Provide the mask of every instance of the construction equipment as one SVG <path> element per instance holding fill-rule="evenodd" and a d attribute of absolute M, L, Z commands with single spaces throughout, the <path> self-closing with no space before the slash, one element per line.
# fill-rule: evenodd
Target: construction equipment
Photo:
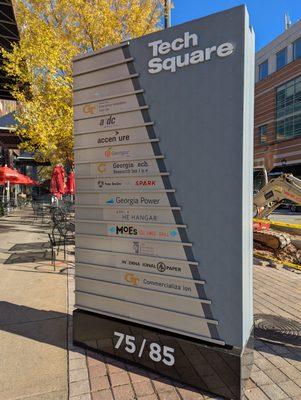
<path fill-rule="evenodd" d="M 266 224 L 254 222 L 254 247 L 258 250 L 270 250 L 274 251 L 276 256 L 280 258 L 287 258 L 294 262 L 300 263 L 300 252 L 291 244 L 291 235 L 288 233 L 271 229 L 267 219 L 271 213 L 279 207 L 283 203 L 288 200 L 294 203 L 301 204 L 301 180 L 295 177 L 291 174 L 282 174 L 278 177 L 268 181 L 268 176 L 265 168 L 258 168 L 254 170 L 254 194 L 253 213 L 254 217 L 261 220 L 266 218 Z"/>
<path fill-rule="evenodd" d="M 266 218 L 275 210 L 286 200 L 289 200 L 295 203 L 301 203 L 301 180 L 295 177 L 291 174 L 283 174 L 276 178 L 271 180 L 264 185 L 254 196 L 254 210 L 253 208 L 254 217 L 261 218 Z"/>

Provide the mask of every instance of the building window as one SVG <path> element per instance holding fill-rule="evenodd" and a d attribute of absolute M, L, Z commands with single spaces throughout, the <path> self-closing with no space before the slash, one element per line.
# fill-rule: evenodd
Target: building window
<path fill-rule="evenodd" d="M 259 80 L 263 80 L 264 78 L 268 76 L 268 60 L 266 60 L 266 61 L 260 64 L 259 67 Z"/>
<path fill-rule="evenodd" d="M 301 57 L 301 38 L 300 38 L 293 43 L 294 51 L 294 60 L 295 60 Z"/>
<path fill-rule="evenodd" d="M 278 70 L 284 67 L 287 63 L 287 48 L 285 48 L 277 53 L 276 57 L 277 61 L 277 70 Z"/>
<path fill-rule="evenodd" d="M 260 143 L 262 144 L 267 142 L 267 125 L 263 125 L 259 127 L 259 135 Z"/>
<path fill-rule="evenodd" d="M 295 137 L 301 135 L 301 76 L 277 88 L 276 99 L 276 136 L 277 140 L 285 139 Z"/>

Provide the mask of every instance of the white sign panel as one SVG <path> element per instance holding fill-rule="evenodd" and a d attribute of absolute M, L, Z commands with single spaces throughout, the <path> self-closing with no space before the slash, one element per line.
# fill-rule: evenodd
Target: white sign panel
<path fill-rule="evenodd" d="M 95 133 L 80 135 L 76 135 L 74 139 L 75 141 L 75 149 L 82 148 L 101 147 L 105 147 L 126 144 L 138 143 L 145 142 L 149 141 L 149 137 L 146 126 L 142 126 L 140 127 L 119 130 L 115 130 L 107 132 Z"/>
<path fill-rule="evenodd" d="M 137 98 L 136 94 L 132 94 L 125 96 L 102 100 L 95 102 L 91 102 L 81 105 L 76 105 L 74 108 L 74 116 L 75 120 L 84 119 L 95 116 L 105 115 L 127 111 L 136 108 L 140 108 Z"/>
<path fill-rule="evenodd" d="M 148 209 L 148 208 L 133 209 L 127 208 L 106 208 L 94 207 L 76 206 L 76 218 L 79 220 L 86 220 L 99 221 L 104 220 L 125 222 L 160 223 L 173 224 L 175 221 L 174 213 L 178 213 L 179 209 L 174 211 L 170 208 L 161 209 L 155 208 Z"/>
<path fill-rule="evenodd" d="M 142 190 L 149 191 L 161 189 L 165 189 L 163 181 L 161 175 L 156 177 L 127 177 L 105 178 L 95 178 L 87 179 L 89 178 L 82 179 L 78 178 L 76 187 L 78 192 L 85 191 L 107 191 L 126 190 Z"/>
<path fill-rule="evenodd" d="M 85 164 L 75 164 L 76 175 L 79 177 L 87 177 L 91 176 L 93 177 L 98 176 L 102 177 L 123 176 L 145 176 L 156 175 L 160 174 L 159 167 L 158 169 L 157 159 L 153 158 L 154 159 L 145 159 L 124 161 L 108 162 L 104 162 Z"/>
<path fill-rule="evenodd" d="M 81 205 L 87 205 L 112 206 L 140 207 L 140 206 L 144 207 L 169 206 L 169 201 L 167 195 L 164 191 L 163 193 L 146 193 L 140 194 L 136 193 L 120 194 L 112 194 L 82 193 L 78 193 L 76 197 L 76 204 Z"/>
<path fill-rule="evenodd" d="M 121 238 L 105 236 L 98 236 L 77 234 L 76 243 L 77 248 L 100 250 L 119 253 L 124 253 L 149 256 L 169 258 L 171 257 L 175 259 L 188 261 L 186 256 L 185 247 L 191 247 L 191 245 L 186 246 L 182 243 L 150 240 Z"/>
<path fill-rule="evenodd" d="M 146 224 L 143 225 L 123 223 L 114 223 L 94 222 L 92 223 L 78 220 L 76 227 L 76 232 L 80 234 L 85 234 L 100 235 L 118 237 L 139 238 L 159 240 L 177 241 L 181 241 L 179 230 L 182 228 L 175 226 L 156 225 Z"/>
<path fill-rule="evenodd" d="M 129 94 L 135 92 L 135 90 L 131 79 L 126 78 L 117 82 L 113 82 L 109 84 L 100 84 L 90 88 L 87 88 L 75 91 L 73 95 L 74 100 L 74 104 L 85 103 L 91 101 L 103 99 L 110 97 L 117 96 L 124 94 Z"/>
<path fill-rule="evenodd" d="M 143 126 L 145 122 L 142 115 L 141 111 L 130 111 L 130 112 L 110 114 L 105 116 L 89 118 L 90 119 L 80 120 L 74 121 L 74 135 L 78 134 L 95 132 L 113 130 L 118 129 L 135 127 L 139 126 Z"/>
<path fill-rule="evenodd" d="M 137 288 L 150 289 L 154 291 L 176 294 L 180 296 L 199 298 L 199 287 L 203 285 L 204 281 L 197 281 L 169 276 L 147 273 L 136 271 L 132 271 L 101 266 L 96 267 L 98 268 L 93 268 L 94 275 L 92 278 L 96 280 L 104 281 L 113 283 L 117 283 L 121 285 L 137 287 Z M 83 275 L 79 272 L 77 272 L 77 276 L 83 277 L 87 277 L 86 271 L 82 270 Z"/>
<path fill-rule="evenodd" d="M 102 147 L 94 149 L 79 149 L 74 151 L 75 155 L 75 160 L 77 163 L 86 162 L 86 163 L 95 162 L 115 160 L 132 160 L 151 157 L 155 154 L 151 143 L 143 143 L 141 144 L 136 144 L 116 146 L 112 146 Z"/>
<path fill-rule="evenodd" d="M 79 249 L 77 253 L 76 261 L 79 263 L 86 264 L 109 266 L 113 268 L 119 268 L 162 275 L 173 276 L 193 279 L 193 273 L 198 276 L 197 263 L 195 262 L 190 262 L 165 258 L 148 257 L 146 256 L 125 254 L 121 253 L 113 253 L 106 251 L 95 250 Z"/>
<path fill-rule="evenodd" d="M 116 65 L 109 68 L 105 68 L 85 73 L 78 75 L 74 81 L 74 90 L 82 89 L 88 87 L 92 87 L 96 85 L 100 82 L 107 82 L 112 80 L 116 80 L 130 75 L 128 69 L 127 63 L 121 63 L 123 64 Z"/>

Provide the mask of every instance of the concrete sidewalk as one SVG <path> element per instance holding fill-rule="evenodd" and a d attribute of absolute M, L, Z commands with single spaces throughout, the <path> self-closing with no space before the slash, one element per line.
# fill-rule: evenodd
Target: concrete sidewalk
<path fill-rule="evenodd" d="M 255 361 L 252 370 L 251 378 L 248 383 L 245 400 L 279 400 L 286 399 L 301 400 L 301 339 L 300 335 L 301 329 L 301 274 L 283 269 L 279 270 L 261 266 L 254 266 L 254 318 L 256 322 Z M 70 383 L 71 400 L 135 400 L 190 400 L 223 399 L 205 392 L 199 391 L 193 388 L 185 387 L 171 380 L 166 379 L 142 369 L 93 352 L 86 351 L 86 363 L 81 349 L 73 348 L 74 368 L 77 368 L 75 380 Z M 91 393 L 87 386 L 85 369 L 79 369 L 87 364 L 88 368 Z M 75 363 L 78 359 L 77 367 Z"/>
<path fill-rule="evenodd" d="M 73 346 L 72 341 L 72 313 L 74 301 L 74 268 L 70 256 L 68 264 L 59 260 L 55 273 L 49 259 L 44 255 L 47 251 L 47 225 L 33 224 L 32 214 L 29 210 L 16 212 L 11 216 L 0 219 L 0 291 L 1 295 L 0 310 L 0 400 L 60 400 L 64 399 L 77 400 L 199 400 L 219 398 L 163 378 L 140 368 Z M 300 337 L 301 327 L 301 274 L 283 269 L 278 270 L 257 265 L 254 269 L 254 311 L 257 324 L 255 347 L 255 361 L 246 394 L 246 400 L 275 400 L 288 399 L 301 400 L 301 341 Z"/>
<path fill-rule="evenodd" d="M 41 225 L 40 221 L 33 223 L 33 213 L 29 210 L 22 210 L 0 219 L 0 355 L 0 400 L 26 399 L 41 400 L 59 400 L 68 398 L 68 371 L 67 342 L 67 277 L 64 263 L 58 262 L 57 272 L 53 271 L 49 258 L 44 256 L 48 240 L 47 233 L 48 229 L 47 225 Z"/>

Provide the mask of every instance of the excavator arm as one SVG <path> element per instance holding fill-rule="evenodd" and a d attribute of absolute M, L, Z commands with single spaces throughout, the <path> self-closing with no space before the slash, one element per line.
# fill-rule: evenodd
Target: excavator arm
<path fill-rule="evenodd" d="M 295 203 L 301 204 L 301 180 L 295 177 L 291 174 L 283 174 L 277 178 L 270 181 L 257 193 L 254 196 L 254 202 L 253 211 L 254 217 L 261 218 L 267 218 L 273 211 L 279 207 L 284 200 L 289 200 Z"/>

